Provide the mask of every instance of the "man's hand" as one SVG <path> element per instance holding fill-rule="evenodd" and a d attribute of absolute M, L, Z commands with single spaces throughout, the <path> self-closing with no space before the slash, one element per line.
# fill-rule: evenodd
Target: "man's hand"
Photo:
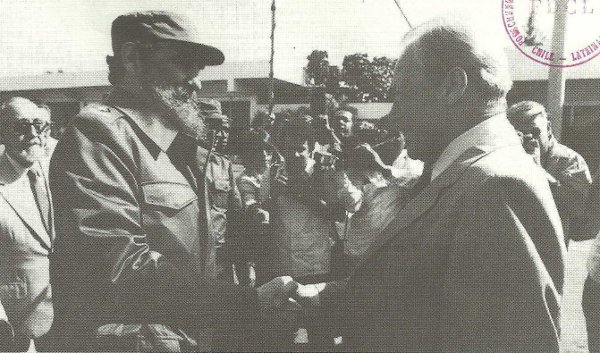
<path fill-rule="evenodd" d="M 297 329 L 299 322 L 300 305 L 290 297 L 297 291 L 298 283 L 288 276 L 282 276 L 276 278 L 261 286 L 257 289 L 261 312 L 261 317 L 263 325 L 263 329 L 274 332 L 279 331 L 283 332 L 290 331 Z"/>
<path fill-rule="evenodd" d="M 257 288 L 258 296 L 261 310 L 279 308 L 291 298 L 298 288 L 298 283 L 293 280 L 290 276 L 282 276 L 273 279 L 270 281 Z"/>
<path fill-rule="evenodd" d="M 305 316 L 309 317 L 313 317 L 317 315 L 320 310 L 321 302 L 320 304 L 319 293 L 325 288 L 326 284 L 324 283 L 319 283 L 317 284 L 309 284 L 305 285 L 299 284 L 296 291 L 293 296 L 293 297 L 302 307 Z"/>
<path fill-rule="evenodd" d="M 531 155 L 533 159 L 536 164 L 541 166 L 541 152 L 539 142 L 536 138 L 534 138 L 532 134 L 522 135 L 523 147 L 527 153 Z"/>
<path fill-rule="evenodd" d="M 270 216 L 269 212 L 257 206 L 259 205 L 255 204 L 252 204 L 254 205 L 249 206 L 248 210 L 250 217 L 252 220 L 254 222 L 262 224 L 269 224 L 270 219 L 269 215 Z"/>

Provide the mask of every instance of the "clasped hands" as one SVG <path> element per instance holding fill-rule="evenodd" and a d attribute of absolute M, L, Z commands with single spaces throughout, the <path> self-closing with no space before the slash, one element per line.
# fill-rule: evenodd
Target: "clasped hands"
<path fill-rule="evenodd" d="M 259 302 L 260 306 L 261 318 L 264 324 L 284 330 L 298 328 L 301 318 L 309 319 L 316 316 L 320 307 L 319 294 L 325 287 L 325 283 L 303 285 L 295 281 L 289 276 L 281 276 L 270 281 L 257 288 Z"/>

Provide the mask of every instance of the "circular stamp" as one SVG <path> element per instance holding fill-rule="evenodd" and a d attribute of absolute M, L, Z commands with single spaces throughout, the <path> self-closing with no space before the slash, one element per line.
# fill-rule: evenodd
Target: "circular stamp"
<path fill-rule="evenodd" d="M 571 67 L 584 64 L 600 55 L 600 0 L 501 0 L 502 8 L 502 20 L 507 34 L 514 46 L 524 55 L 536 62 L 547 66 L 564 67 Z M 553 51 L 552 37 L 555 30 L 564 31 L 564 55 Z M 565 25 L 560 28 L 555 29 L 555 19 L 558 11 L 563 11 L 565 15 Z"/>

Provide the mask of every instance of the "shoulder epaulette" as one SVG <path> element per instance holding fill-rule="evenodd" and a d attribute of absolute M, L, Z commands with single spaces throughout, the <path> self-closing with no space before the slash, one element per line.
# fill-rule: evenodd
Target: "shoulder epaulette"
<path fill-rule="evenodd" d="M 85 106 L 81 111 L 79 115 L 85 119 L 94 119 L 107 120 L 105 119 L 114 120 L 124 115 L 118 109 L 103 104 L 97 103 L 92 103 Z"/>

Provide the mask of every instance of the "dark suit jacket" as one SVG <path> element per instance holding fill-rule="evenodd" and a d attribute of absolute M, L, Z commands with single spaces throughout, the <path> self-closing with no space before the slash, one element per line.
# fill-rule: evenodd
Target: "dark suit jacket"
<path fill-rule="evenodd" d="M 71 350 L 86 349 L 84 340 L 92 336 L 99 326 L 110 323 L 151 323 L 166 324 L 176 332 L 182 329 L 193 337 L 199 331 L 217 324 L 227 325 L 233 322 L 247 322 L 246 316 L 252 316 L 257 305 L 256 292 L 252 289 L 207 281 L 205 274 L 212 271 L 207 268 L 214 244 L 207 234 L 205 195 L 197 195 L 192 185 L 166 153 L 170 142 L 164 143 L 165 134 L 171 133 L 146 114 L 147 110 L 128 98 L 123 92 L 117 92 L 110 98 L 111 106 L 89 105 L 74 119 L 60 140 L 51 163 L 50 183 L 55 205 L 57 234 L 54 254 L 51 261 L 51 277 L 55 293 L 55 332 L 62 344 L 57 348 Z M 206 150 L 198 149 L 205 154 L 197 158 L 206 158 Z"/>
<path fill-rule="evenodd" d="M 0 298 L 16 336 L 36 338 L 46 334 L 50 328 L 53 320 L 52 292 L 50 287 L 49 272 L 49 256 L 52 246 L 52 231 L 48 231 L 45 227 L 31 190 L 27 175 L 22 174 L 17 172 L 5 153 L 0 155 Z M 48 175 L 49 159 L 41 162 L 42 170 Z"/>
<path fill-rule="evenodd" d="M 340 326 L 351 351 L 433 351 L 558 352 L 559 322 L 559 306 L 563 283 L 565 251 L 560 220 L 546 179 L 517 141 L 485 151 L 475 148 L 467 151 L 407 205 L 368 250 L 359 267 L 346 283 L 331 284 L 321 297 L 325 307 L 342 308 Z"/>

